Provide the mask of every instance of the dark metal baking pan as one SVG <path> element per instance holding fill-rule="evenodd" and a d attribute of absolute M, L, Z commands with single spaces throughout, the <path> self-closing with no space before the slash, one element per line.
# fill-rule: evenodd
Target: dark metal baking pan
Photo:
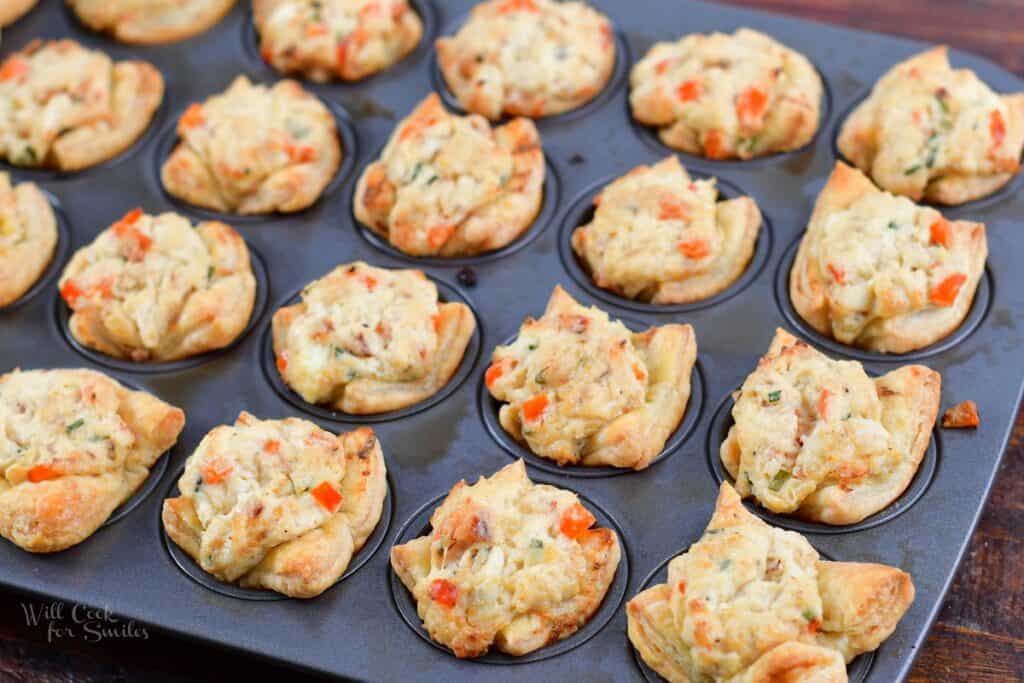
<path fill-rule="evenodd" d="M 389 473 L 391 522 L 379 547 L 370 544 L 357 558 L 365 563 L 320 597 L 309 600 L 249 600 L 212 590 L 183 572 L 165 547 L 159 510 L 186 458 L 210 428 L 233 421 L 242 408 L 264 418 L 300 416 L 337 431 L 367 422 L 355 416 L 317 414 L 281 396 L 262 369 L 271 312 L 304 285 L 343 262 L 361 259 L 378 266 L 409 267 L 411 260 L 366 238 L 351 217 L 352 186 L 401 118 L 437 84 L 430 46 L 425 43 L 396 68 L 356 84 L 309 84 L 309 89 L 341 111 L 355 154 L 338 185 L 301 214 L 233 222 L 266 265 L 267 309 L 237 344 L 198 363 L 154 373 L 127 364 L 114 369 L 72 349 L 54 320 L 55 276 L 18 304 L 0 312 L 0 369 L 91 366 L 153 392 L 187 411 L 187 425 L 151 492 L 118 521 L 72 549 L 52 556 L 33 555 L 0 541 L 4 586 L 93 606 L 164 629 L 309 669 L 358 680 L 644 681 L 625 632 L 625 613 L 616 592 L 610 617 L 585 628 L 585 638 L 509 666 L 499 657 L 463 662 L 423 639 L 404 619 L 387 555 L 399 534 L 423 532 L 422 514 L 457 480 L 489 475 L 510 462 L 510 452 L 489 434 L 489 400 L 479 389 L 491 349 L 513 337 L 524 317 L 541 313 L 553 287 L 560 283 L 575 297 L 637 325 L 689 322 L 697 330 L 699 378 L 681 437 L 649 470 L 588 478 L 528 461 L 530 476 L 576 491 L 599 507 L 621 534 L 628 571 L 617 577 L 627 601 L 664 562 L 699 537 L 712 511 L 718 482 L 708 458 L 728 423 L 728 397 L 764 354 L 777 326 L 808 336 L 789 314 L 788 293 L 775 285 L 836 157 L 833 138 L 841 117 L 890 65 L 925 48 L 925 44 L 686 0 L 593 1 L 615 24 L 625 73 L 656 40 L 674 40 L 684 34 L 751 26 L 808 55 L 826 81 L 827 116 L 808 148 L 749 163 L 720 163 L 679 155 L 693 175 L 716 175 L 726 190 L 752 195 L 767 219 L 754 265 L 741 284 L 707 305 L 680 308 L 640 306 L 593 290 L 566 249 L 566 235 L 586 214 L 581 208 L 598 186 L 642 163 L 656 162 L 671 152 L 629 120 L 625 74 L 583 112 L 538 121 L 551 176 L 550 211 L 515 248 L 471 263 L 475 280 L 458 274 L 467 264 L 424 261 L 423 271 L 472 305 L 478 321 L 480 357 L 467 358 L 468 374 L 441 400 L 393 419 L 371 421 L 383 445 Z M 1024 374 L 1024 197 L 1008 190 L 990 199 L 947 210 L 947 216 L 985 221 L 990 246 L 984 300 L 978 299 L 964 331 L 930 350 L 920 361 L 943 373 L 942 406 L 970 398 L 978 402 L 983 424 L 975 431 L 944 431 L 934 446 L 933 464 L 898 514 L 840 534 L 809 527 L 807 537 L 822 553 L 834 559 L 885 562 L 912 573 L 918 597 L 894 633 L 856 673 L 871 683 L 889 683 L 905 678 L 942 601 L 988 493 L 1018 408 Z M 36 38 L 70 37 L 120 58 L 147 58 L 163 72 L 169 88 L 162 112 L 174 112 L 224 89 L 240 72 L 263 84 L 279 77 L 254 58 L 249 2 L 242 2 L 208 33 L 168 46 L 134 48 L 88 32 L 55 0 L 48 0 L 5 32 L 0 57 Z M 65 175 L 12 171 L 16 180 L 33 179 L 60 201 L 68 246 L 77 250 L 129 209 L 178 210 L 197 220 L 207 215 L 170 200 L 155 180 L 169 114 L 126 154 L 95 169 Z M 471 0 L 418 0 L 414 7 L 429 15 L 428 40 L 459 25 L 473 4 Z M 980 58 L 953 51 L 953 64 L 972 68 L 998 91 L 1024 91 L 1024 81 Z M 905 360 L 872 355 L 863 359 L 869 373 L 883 374 Z M 834 344 L 823 349 L 836 357 L 862 358 L 860 353 Z M 56 270 L 68 259 L 60 250 Z"/>

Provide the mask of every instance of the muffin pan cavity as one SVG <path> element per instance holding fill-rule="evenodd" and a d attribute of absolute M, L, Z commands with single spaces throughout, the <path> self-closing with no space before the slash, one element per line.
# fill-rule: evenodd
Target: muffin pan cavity
<path fill-rule="evenodd" d="M 386 238 L 359 222 L 354 216 L 353 209 L 355 198 L 355 182 L 349 201 L 349 215 L 357 233 L 372 246 L 390 256 L 418 266 L 461 266 L 476 265 L 498 260 L 517 252 L 527 246 L 544 232 L 552 222 L 559 209 L 561 181 L 557 172 L 550 161 L 546 159 L 542 203 L 537 215 L 530 226 L 518 237 L 506 246 L 473 256 L 459 257 L 417 257 L 406 254 L 390 244 Z M 383 146 L 372 159 L 379 159 Z"/>
<path fill-rule="evenodd" d="M 236 599 L 261 602 L 289 601 L 289 597 L 271 590 L 247 588 L 235 584 L 223 582 L 204 570 L 181 548 L 168 535 L 160 518 L 158 521 L 160 537 L 169 558 L 178 569 L 198 584 L 211 591 Z M 360 549 L 353 556 L 348 567 L 336 583 L 327 589 L 324 593 L 330 592 L 365 565 L 375 554 L 388 534 L 394 511 L 394 488 L 389 474 L 387 482 L 387 492 L 384 500 L 380 518 L 373 532 Z M 178 482 L 184 470 L 184 467 L 178 471 L 164 498 L 170 498 L 179 495 Z"/>
<path fill-rule="evenodd" d="M 829 535 L 853 533 L 869 529 L 886 523 L 901 515 L 917 503 L 927 491 L 939 468 L 939 458 L 941 447 L 940 432 L 936 425 L 915 475 L 903 493 L 887 507 L 857 523 L 844 525 L 833 525 L 803 520 L 793 516 L 773 513 L 759 504 L 753 497 L 743 501 L 749 510 L 774 526 L 804 533 Z M 716 486 L 727 480 L 731 485 L 733 481 L 723 464 L 720 455 L 720 448 L 734 422 L 731 413 L 734 402 L 731 391 L 718 406 L 711 417 L 706 442 L 708 465 Z"/>
<path fill-rule="evenodd" d="M 72 334 L 69 325 L 72 311 L 57 291 L 53 300 L 53 318 L 60 335 L 72 349 L 92 363 L 125 373 L 149 374 L 178 372 L 204 364 L 228 353 L 236 346 L 243 343 L 256 327 L 266 311 L 270 286 L 267 267 L 263 257 L 247 241 L 253 273 L 256 281 L 255 301 L 249 321 L 237 338 L 226 347 L 174 361 L 136 362 L 115 358 L 81 344 Z"/>
<path fill-rule="evenodd" d="M 318 96 L 331 113 L 334 119 L 341 148 L 341 158 L 339 166 L 330 182 L 325 186 L 320 195 L 309 207 L 293 213 L 239 214 L 214 211 L 195 205 L 173 195 L 165 189 L 161 177 L 162 167 L 181 141 L 177 132 L 178 122 L 185 109 L 178 110 L 173 118 L 161 131 L 155 144 L 151 166 L 152 180 L 158 193 L 183 214 L 193 216 L 200 220 L 221 221 L 236 227 L 245 224 L 273 223 L 294 218 L 303 218 L 330 202 L 331 197 L 348 178 L 355 167 L 359 152 L 358 136 L 351 116 L 341 105 L 323 96 Z M 259 85 L 272 85 L 272 83 L 255 83 Z"/>
<path fill-rule="evenodd" d="M 585 624 L 569 637 L 519 657 L 515 657 L 493 650 L 474 660 L 481 663 L 495 665 L 510 665 L 535 663 L 567 653 L 582 645 L 599 633 L 615 615 L 624 599 L 630 577 L 630 564 L 628 546 L 621 528 L 609 512 L 588 497 L 578 493 L 581 502 L 596 518 L 595 527 L 610 528 L 617 534 L 621 550 L 621 558 L 614 577 L 600 606 Z M 450 650 L 430 637 L 417 613 L 416 601 L 393 570 L 389 568 L 387 580 L 394 606 L 402 620 L 422 639 L 449 657 L 455 659 Z M 394 545 L 399 545 L 430 533 L 430 516 L 448 494 L 444 493 L 432 499 L 413 514 L 398 532 Z M 557 483 L 531 475 L 531 481 L 540 484 L 549 484 L 565 488 Z"/>
<path fill-rule="evenodd" d="M 392 421 L 407 417 L 428 409 L 443 401 L 460 387 L 473 370 L 480 355 L 482 344 L 481 320 L 472 303 L 455 287 L 443 281 L 430 277 L 438 288 L 439 302 L 460 302 L 468 305 L 476 320 L 476 327 L 457 370 L 448 382 L 438 392 L 418 403 L 409 407 L 377 414 L 356 415 L 334 410 L 327 406 L 308 403 L 286 384 L 276 366 L 271 325 L 269 320 L 261 342 L 260 358 L 264 376 L 280 398 L 309 415 L 322 420 L 367 424 Z M 301 288 L 280 304 L 279 308 L 297 303 L 301 300 Z"/>
<path fill-rule="evenodd" d="M 633 469 L 604 466 L 559 465 L 554 461 L 534 454 L 527 445 L 516 440 L 500 423 L 499 412 L 504 403 L 493 397 L 486 387 L 481 374 L 478 384 L 478 409 L 487 432 L 510 457 L 523 460 L 532 467 L 557 475 L 584 478 L 596 478 L 617 476 L 633 473 Z M 701 418 L 704 406 L 705 386 L 699 355 L 692 370 L 690 383 L 691 387 L 690 396 L 681 421 L 668 438 L 660 454 L 653 459 L 648 467 L 654 467 L 679 451 L 690 437 Z M 632 331 L 641 331 L 649 327 L 634 321 L 622 320 Z M 514 336 L 501 344 L 506 345 L 515 341 Z"/>
<path fill-rule="evenodd" d="M 857 657 L 851 662 L 847 664 L 848 683 L 863 683 L 867 680 L 875 658 L 875 652 L 868 652 Z M 637 590 L 637 593 L 667 581 L 669 563 L 676 557 L 687 551 L 689 546 L 685 546 L 661 562 L 643 581 Z M 649 683 L 663 683 L 664 679 L 645 663 L 636 649 L 631 647 L 636 665 L 644 679 Z M 832 561 L 834 558 L 818 550 L 819 554 L 823 559 Z M 692 542 L 696 542 L 700 537 L 692 538 Z"/>
<path fill-rule="evenodd" d="M 908 363 L 924 360 L 955 348 L 975 332 L 987 316 L 993 301 L 993 285 L 991 269 L 986 267 L 978 285 L 972 305 L 962 323 L 946 337 L 924 348 L 901 354 L 887 354 L 863 349 L 844 344 L 817 331 L 796 312 L 790 297 L 789 278 L 803 234 L 801 234 L 784 252 L 775 274 L 774 283 L 775 300 L 787 326 L 796 330 L 815 347 L 830 355 L 840 358 L 850 358 L 862 361 L 888 363 Z"/>
<path fill-rule="evenodd" d="M 594 200 L 606 186 L 622 175 L 603 179 L 578 196 L 567 211 L 562 221 L 558 238 L 559 251 L 563 265 L 575 282 L 593 296 L 610 304 L 648 314 L 675 314 L 691 312 L 717 305 L 741 293 L 755 281 L 770 259 L 774 243 L 774 235 L 771 220 L 762 209 L 762 220 L 755 249 L 747 266 L 737 280 L 721 291 L 708 298 L 683 304 L 656 304 L 627 298 L 612 291 L 598 286 L 593 280 L 588 270 L 573 249 L 571 242 L 573 232 L 578 228 L 592 221 L 595 213 Z M 720 201 L 745 196 L 751 196 L 726 179 L 717 178 L 716 184 Z M 715 176 L 696 169 L 687 169 L 688 174 L 695 180 L 706 180 Z"/>

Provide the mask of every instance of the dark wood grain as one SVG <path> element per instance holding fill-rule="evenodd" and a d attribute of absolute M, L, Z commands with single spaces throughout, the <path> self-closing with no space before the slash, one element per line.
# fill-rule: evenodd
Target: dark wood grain
<path fill-rule="evenodd" d="M 1010 683 L 1024 681 L 1024 510 L 1024 411 L 1018 416 L 1013 437 L 989 502 L 937 622 L 911 674 L 911 683 Z M 149 630 L 146 639 L 106 640 L 97 645 L 80 638 L 48 641 L 46 628 L 28 625 L 22 606 L 44 602 L 0 591 L 0 680 L 39 683 L 106 683 L 141 680 L 156 683 L 244 680 L 248 683 L 289 680 L 295 675 L 288 669 Z M 1024 74 L 1024 0 L 727 0 L 727 4 L 743 5 L 828 22 L 948 44 L 984 55 L 1018 73 Z"/>
<path fill-rule="evenodd" d="M 743 6 L 765 10 L 882 33 L 903 36 L 933 43 L 942 43 L 983 55 L 1017 73 L 1024 73 L 1024 3 L 1019 0 L 718 0 L 723 4 Z"/>

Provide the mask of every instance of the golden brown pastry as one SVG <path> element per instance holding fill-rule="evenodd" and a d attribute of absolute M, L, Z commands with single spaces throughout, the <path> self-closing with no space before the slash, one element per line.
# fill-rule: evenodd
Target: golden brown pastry
<path fill-rule="evenodd" d="M 303 290 L 301 302 L 279 309 L 272 318 L 273 342 L 277 367 L 284 382 L 309 403 L 326 404 L 345 413 L 368 414 L 396 410 L 421 402 L 443 388 L 458 369 L 475 328 L 475 318 L 467 305 L 457 302 L 440 302 L 436 285 L 417 270 L 390 270 L 357 262 L 341 265 Z"/>
<path fill-rule="evenodd" d="M 780 328 L 768 350 L 734 396 L 733 423 L 719 453 L 741 496 L 754 496 L 761 505 L 774 512 L 785 513 L 828 524 L 853 524 L 885 508 L 901 495 L 915 475 L 928 446 L 938 410 L 941 385 L 940 374 L 920 364 L 904 366 L 872 380 L 857 361 L 834 361 Z"/>
<path fill-rule="evenodd" d="M 925 347 L 946 337 L 961 324 L 969 311 L 983 273 L 988 250 L 984 224 L 964 220 L 948 221 L 939 212 L 877 189 L 861 172 L 838 162 L 817 200 L 790 273 L 789 286 L 791 301 L 798 314 L 819 332 L 846 344 L 884 353 L 904 353 Z"/>
<path fill-rule="evenodd" d="M 0 27 L 4 27 L 13 23 L 24 15 L 37 4 L 38 0 L 5 0 L 0 8 Z"/>
<path fill-rule="evenodd" d="M 721 292 L 741 276 L 753 255 L 761 223 L 761 214 L 754 200 L 746 196 L 717 202 L 716 179 L 693 181 L 674 155 L 652 166 L 641 165 L 606 186 L 594 201 L 596 208 L 591 222 L 576 229 L 572 236 L 573 249 L 597 285 L 628 298 L 664 304 L 678 304 L 702 300 Z"/>
<path fill-rule="evenodd" d="M 614 70 L 616 51 L 610 22 L 604 15 L 580 1 L 560 2 L 553 0 L 489 0 L 474 6 L 468 20 L 454 36 L 438 38 L 436 45 L 439 65 L 447 83 L 464 109 L 493 120 L 506 116 L 546 117 L 575 109 L 594 98 L 604 89 Z"/>
<path fill-rule="evenodd" d="M 923 199 L 944 204 L 958 204 L 988 195 L 1008 183 L 1018 171 L 1024 142 L 1024 93 L 1000 95 L 993 91 L 969 69 L 951 69 L 945 46 L 930 49 L 894 66 L 877 82 L 868 98 L 857 107 L 843 124 L 838 140 L 840 152 L 863 171 L 882 189 L 919 201 Z"/>
<path fill-rule="evenodd" d="M 503 404 L 499 416 L 505 430 L 534 453 L 562 465 L 574 464 L 645 469 L 660 452 L 682 418 L 691 393 L 691 375 L 698 348 L 692 326 L 671 323 L 636 333 L 595 307 L 583 307 L 557 285 L 541 319 L 526 318 L 514 342 L 496 348 L 484 379 L 489 392 Z"/>
<path fill-rule="evenodd" d="M 140 362 L 177 360 L 228 346 L 239 336 L 248 323 L 254 307 L 256 285 L 246 244 L 237 232 L 222 222 L 204 222 L 194 226 L 189 220 L 177 214 L 147 215 L 137 208 L 101 233 L 91 244 L 76 251 L 59 281 L 60 293 L 72 311 L 68 326 L 73 337 L 85 346 L 114 357 Z"/>
<path fill-rule="evenodd" d="M 34 183 L 25 182 L 13 186 L 8 173 L 0 171 L 0 307 L 10 304 L 25 294 L 40 278 L 53 258 L 58 239 L 57 224 L 54 212 L 48 200 Z"/>
<path fill-rule="evenodd" d="M 0 157 L 17 166 L 51 168 L 63 171 L 77 171 L 113 158 L 131 146 L 147 129 L 163 97 L 164 85 L 162 76 L 151 64 L 139 61 L 114 62 L 102 52 L 87 49 L 72 40 L 44 41 L 36 40 L 6 58 L 0 67 Z"/>
<path fill-rule="evenodd" d="M 68 548 L 88 538 L 143 484 L 156 460 L 175 443 L 186 421 L 183 411 L 147 393 L 129 390 L 102 373 L 83 369 L 13 371 L 0 377 L 0 535 L 30 552 L 54 552 Z"/>
<path fill-rule="evenodd" d="M 203 104 L 193 103 L 180 118 L 177 129 L 180 142 L 163 165 L 161 179 L 167 192 L 191 204 L 216 211 L 242 214 L 291 213 L 307 208 L 315 202 L 333 178 L 341 162 L 342 152 L 334 117 L 322 101 L 291 80 L 280 81 L 271 87 L 253 84 L 244 76 L 238 76 L 224 93 L 210 97 Z"/>
<path fill-rule="evenodd" d="M 916 594 L 910 575 L 896 568 L 880 564 L 824 561 L 801 534 L 771 527 L 747 511 L 734 490 L 723 482 L 712 518 L 702 538 L 669 564 L 667 583 L 655 585 L 634 597 L 627 605 L 629 638 L 646 663 L 671 683 L 847 683 L 845 664 L 860 654 L 874 650 L 893 632 Z"/>
<path fill-rule="evenodd" d="M 261 54 L 264 60 L 280 72 L 301 74 L 314 81 L 327 81 L 333 78 L 355 81 L 387 69 L 407 56 L 419 44 L 423 31 L 422 21 L 405 0 L 253 0 L 254 23 L 260 36 Z"/>
<path fill-rule="evenodd" d="M 235 4 L 235 0 L 67 0 L 68 4 L 82 22 L 95 31 L 107 33 L 122 43 L 150 45 L 179 41 L 203 33 L 221 20 Z"/>
<path fill-rule="evenodd" d="M 663 143 L 675 149 L 713 159 L 746 159 L 797 149 L 809 143 L 818 129 L 823 85 L 815 68 L 804 56 L 766 35 L 748 28 L 741 28 L 731 35 L 719 33 L 686 35 L 676 43 L 661 42 L 654 45 L 632 69 L 630 102 L 634 118 L 642 124 L 656 127 Z"/>
<path fill-rule="evenodd" d="M 621 553 L 618 537 L 610 528 L 592 528 L 596 521 L 574 493 L 548 485 L 531 483 L 521 459 L 471 486 L 459 481 L 431 517 L 432 532 L 391 549 L 391 566 L 416 601 L 418 614 L 431 638 L 451 649 L 457 657 L 478 657 L 493 648 L 518 657 L 570 636 L 587 622 L 600 605 L 615 576 Z"/>
<path fill-rule="evenodd" d="M 355 217 L 402 252 L 415 256 L 468 256 L 504 247 L 525 232 L 535 220 L 542 204 L 545 164 L 539 133 L 530 119 L 517 119 L 494 129 L 480 116 L 455 116 L 446 111 L 437 95 L 432 93 L 397 127 L 378 159 L 366 167 L 358 182 L 354 198 Z"/>
<path fill-rule="evenodd" d="M 189 458 L 178 484 L 180 496 L 164 500 L 162 519 L 167 535 L 205 570 L 223 582 L 237 582 L 244 587 L 264 588 L 297 598 L 315 597 L 336 583 L 379 522 L 387 489 L 385 465 L 381 449 L 372 429 L 364 427 L 336 436 L 303 419 L 261 420 L 243 411 L 232 426 L 222 425 L 209 432 Z"/>

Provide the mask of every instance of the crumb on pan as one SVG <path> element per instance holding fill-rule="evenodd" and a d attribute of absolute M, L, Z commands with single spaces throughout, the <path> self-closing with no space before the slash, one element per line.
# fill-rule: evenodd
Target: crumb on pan
<path fill-rule="evenodd" d="M 944 413 L 942 419 L 942 426 L 945 428 L 977 428 L 981 422 L 976 403 L 971 400 L 965 400 L 947 409 Z"/>

